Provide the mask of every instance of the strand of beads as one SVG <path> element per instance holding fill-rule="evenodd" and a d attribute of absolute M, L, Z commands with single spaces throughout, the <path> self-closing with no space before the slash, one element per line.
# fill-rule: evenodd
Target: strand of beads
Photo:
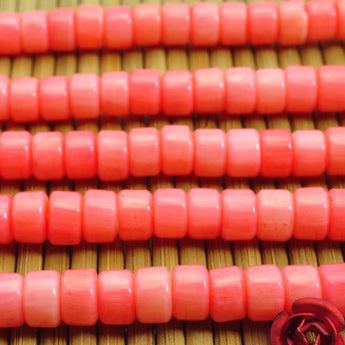
<path fill-rule="evenodd" d="M 188 71 L 167 71 L 161 76 L 157 70 L 135 70 L 130 74 L 122 71 L 105 73 L 100 77 L 95 74 L 75 74 L 69 79 L 63 76 L 46 77 L 39 80 L 33 77 L 17 78 L 10 80 L 5 76 L 0 76 L 0 101 L 2 105 L 0 112 L 0 121 L 29 122 L 37 121 L 41 118 L 47 121 L 57 121 L 66 120 L 72 117 L 76 119 L 87 119 L 98 118 L 101 113 L 111 116 L 142 115 L 157 115 L 162 113 L 168 116 L 188 116 L 195 112 L 203 114 L 224 112 L 231 115 L 259 113 L 260 114 L 274 114 L 283 112 L 296 113 L 310 112 L 317 110 L 324 112 L 345 111 L 345 99 L 343 95 L 345 88 L 345 66 L 332 65 L 315 68 L 308 66 L 289 66 L 284 70 L 279 68 L 254 70 L 246 67 L 229 68 L 224 72 L 218 68 L 200 69 L 192 73 Z"/>
<path fill-rule="evenodd" d="M 311 0 L 305 4 L 299 1 L 292 1 L 279 3 L 269 2 L 252 3 L 247 6 L 242 3 L 228 3 L 220 5 L 213 3 L 197 3 L 190 7 L 185 4 L 166 4 L 161 7 L 156 4 L 137 4 L 132 10 L 129 6 L 110 7 L 105 10 L 100 6 L 80 5 L 76 11 L 71 8 L 57 8 L 48 12 L 39 10 L 27 12 L 22 15 L 15 13 L 0 13 L 0 54 L 43 53 L 50 51 L 72 51 L 76 49 L 98 49 L 104 47 L 111 49 L 127 49 L 133 46 L 154 46 L 162 44 L 169 46 L 180 46 L 190 43 L 199 47 L 214 46 L 218 44 L 234 46 L 244 44 L 248 42 L 254 45 L 272 44 L 278 41 L 281 45 L 299 45 L 309 42 L 331 40 L 335 38 L 345 39 L 345 0 L 336 1 L 328 0 L 323 1 Z"/>
<path fill-rule="evenodd" d="M 15 241 L 26 243 L 42 243 L 48 239 L 53 245 L 77 245 L 83 240 L 93 243 L 113 242 L 117 236 L 126 241 L 148 240 L 152 237 L 177 239 L 187 237 L 200 240 L 222 238 L 229 241 L 248 240 L 255 238 L 266 241 L 289 241 L 292 237 L 303 240 L 322 240 L 327 237 L 332 240 L 345 241 L 345 224 L 343 217 L 345 210 L 345 189 L 333 189 L 328 192 L 320 187 L 297 188 L 293 193 L 287 190 L 262 190 L 256 195 L 252 190 L 225 190 L 221 193 L 214 189 L 193 188 L 187 193 L 180 189 L 159 189 L 152 195 L 148 190 L 122 190 L 117 196 L 113 191 L 99 190 L 88 190 L 83 197 L 79 192 L 53 191 L 49 197 L 43 192 L 21 192 L 12 197 L 8 195 L 0 195 L 0 244 L 6 244 Z"/>
<path fill-rule="evenodd" d="M 59 132 L 44 132 L 33 135 L 25 131 L 5 131 L 0 136 L 0 176 L 5 180 L 27 179 L 33 176 L 39 180 L 58 180 L 66 176 L 70 179 L 79 179 L 98 178 L 105 181 L 125 180 L 129 175 L 138 177 L 147 176 L 155 176 L 162 173 L 168 176 L 179 176 L 193 174 L 202 177 L 219 177 L 225 175 L 233 177 L 254 177 L 259 175 L 272 178 L 287 177 L 292 174 L 297 177 L 318 176 L 326 172 L 330 175 L 345 175 L 345 127 L 328 128 L 324 133 L 318 130 L 298 130 L 292 133 L 282 129 L 270 129 L 259 132 L 254 129 L 232 129 L 227 132 L 217 129 L 198 129 L 192 133 L 186 125 L 169 125 L 163 127 L 160 133 L 156 128 L 136 128 L 127 133 L 123 131 L 102 130 L 96 135 L 90 131 L 70 131 L 65 136 Z"/>
<path fill-rule="evenodd" d="M 247 316 L 254 321 L 268 321 L 273 319 L 276 314 L 284 310 L 291 311 L 291 305 L 295 300 L 305 297 L 322 298 L 336 306 L 343 315 L 345 314 L 345 264 L 321 265 L 318 269 L 309 265 L 291 265 L 280 269 L 274 265 L 266 265 L 247 267 L 244 271 L 235 266 L 208 270 L 203 265 L 186 265 L 176 266 L 171 273 L 164 267 L 150 267 L 138 269 L 134 275 L 128 270 L 118 270 L 104 271 L 98 275 L 93 269 L 77 269 L 65 271 L 61 276 L 55 271 L 40 271 L 30 272 L 24 277 L 17 273 L 0 273 L 0 327 L 19 327 L 25 323 L 33 327 L 57 327 L 61 321 L 69 325 L 82 326 L 93 326 L 99 319 L 106 324 L 116 325 L 131 324 L 136 319 L 142 323 L 167 323 L 173 317 L 179 320 L 204 320 L 210 315 L 215 322 L 239 320 Z"/>

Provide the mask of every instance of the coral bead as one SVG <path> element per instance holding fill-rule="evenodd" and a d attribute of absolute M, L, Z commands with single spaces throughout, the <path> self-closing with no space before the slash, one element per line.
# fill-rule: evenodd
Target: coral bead
<path fill-rule="evenodd" d="M 345 211 L 345 189 L 332 189 L 328 192 L 329 198 L 329 219 L 328 238 L 335 241 L 345 241 L 345 224 L 343 220 L 343 216 Z"/>
<path fill-rule="evenodd" d="M 136 271 L 134 276 L 135 286 L 135 295 L 136 315 L 139 322 L 144 323 L 166 323 L 170 321 L 172 317 L 172 302 L 171 279 L 171 275 L 169 271 L 166 267 L 147 267 L 145 268 L 141 268 Z"/>
<path fill-rule="evenodd" d="M 134 280 L 132 272 L 128 270 L 112 270 L 110 271 L 104 271 L 99 274 L 98 281 L 98 304 L 99 318 L 104 324 L 115 325 L 119 325 L 130 324 L 134 322 L 135 318 Z"/>
<path fill-rule="evenodd" d="M 47 222 L 48 200 L 46 193 L 38 191 L 34 191 L 32 192 L 19 192 L 13 197 L 11 213 L 11 224 L 13 236 L 17 242 L 32 243 L 42 243 L 46 240 L 47 234 Z"/>
<path fill-rule="evenodd" d="M 244 272 L 248 311 L 248 316 L 251 321 L 271 321 L 277 314 L 283 310 L 285 302 L 284 286 L 282 276 L 277 266 L 273 265 L 263 265 L 259 266 L 254 266 L 246 268 Z"/>
<path fill-rule="evenodd" d="M 11 214 L 12 198 L 10 195 L 2 194 L 0 196 L 0 244 L 8 244 L 12 242 L 13 241 L 13 237 L 11 229 Z"/>
<path fill-rule="evenodd" d="M 93 243 L 112 242 L 114 241 L 117 234 L 117 207 L 116 196 L 114 192 L 105 190 L 94 190 L 90 189 L 84 194 L 83 205 L 83 219 L 82 223 L 83 227 L 83 237 L 85 241 Z"/>
<path fill-rule="evenodd" d="M 73 270 L 68 270 L 63 273 L 61 277 L 61 317 L 64 323 L 68 325 L 87 326 L 94 326 L 98 320 L 98 305 L 97 301 L 98 297 L 97 284 L 97 273 L 91 269 L 75 269 Z"/>
<path fill-rule="evenodd" d="M 0 54 L 6 55 L 17 54 L 21 52 L 21 18 L 20 14 L 16 13 L 8 13 L 2 12 L 0 15 Z"/>
<path fill-rule="evenodd" d="M 338 20 L 337 21 L 337 30 L 336 37 L 341 40 L 344 40 L 345 38 L 345 1 L 343 0 L 339 0 L 334 4 L 336 4 L 337 16 Z"/>
<path fill-rule="evenodd" d="M 172 275 L 172 290 L 173 312 L 173 316 L 178 320 L 194 320 L 192 321 L 204 320 L 209 316 L 209 302 L 210 298 L 209 287 L 209 278 L 207 269 L 201 265 L 184 265 L 182 266 L 175 266 Z"/>
<path fill-rule="evenodd" d="M 24 314 L 25 323 L 32 327 L 56 327 L 61 323 L 60 314 L 60 275 L 58 272 L 50 270 L 46 270 L 44 271 L 35 271 L 27 273 L 24 279 L 24 292 L 23 296 Z"/>
<path fill-rule="evenodd" d="M 326 145 L 327 149 L 326 166 L 327 174 L 332 175 L 345 175 L 345 144 L 344 140 L 345 136 L 345 127 L 331 127 L 326 129 L 325 133 Z"/>
<path fill-rule="evenodd" d="M 8 77 L 3 75 L 4 76 L 0 76 L 0 102 L 1 106 L 0 111 L 0 121 L 5 121 L 9 120 L 10 116 L 10 101 L 9 97 L 10 91 L 10 82 Z M 1 21 L 1 17 L 0 15 L 0 19 Z M 1 46 L 1 41 L 0 44 Z"/>

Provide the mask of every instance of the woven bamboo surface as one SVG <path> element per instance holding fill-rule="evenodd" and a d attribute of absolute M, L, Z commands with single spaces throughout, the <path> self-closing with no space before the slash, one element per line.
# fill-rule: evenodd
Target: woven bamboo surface
<path fill-rule="evenodd" d="M 230 243 L 222 241 L 160 240 L 154 239 L 148 242 L 123 243 L 119 241 L 105 245 L 92 245 L 83 243 L 75 247 L 54 247 L 48 244 L 38 245 L 15 244 L 0 247 L 0 271 L 26 273 L 31 270 L 56 269 L 61 272 L 69 268 L 93 268 L 98 270 L 126 268 L 133 270 L 143 266 L 164 265 L 171 268 L 178 264 L 203 264 L 211 268 L 227 266 L 234 264 L 244 268 L 251 265 L 274 263 L 281 267 L 288 264 L 300 264 L 307 263 L 316 266 L 327 263 L 338 263 L 344 261 L 342 244 L 328 241 L 314 242 L 291 241 L 282 244 L 254 241 L 250 242 Z M 121 52 L 97 52 L 57 55 L 23 56 L 12 58 L 0 58 L 0 73 L 13 77 L 31 76 L 40 77 L 57 74 L 69 76 L 77 72 L 94 72 L 100 74 L 107 71 L 121 70 L 130 71 L 136 68 L 153 68 L 161 70 L 194 69 L 204 67 L 219 67 L 224 69 L 233 66 L 249 66 L 255 68 L 264 68 L 304 64 L 316 67 L 325 64 L 345 64 L 345 54 L 342 44 L 335 43 L 328 45 L 311 45 L 296 49 L 263 48 L 217 49 L 152 49 Z M 269 323 L 255 323 L 248 321 L 217 324 L 208 320 L 204 322 L 178 322 L 174 320 L 170 324 L 157 326 L 135 324 L 128 327 L 110 327 L 102 325 L 87 328 L 62 326 L 54 330 L 24 328 L 0 331 L 0 344 L 35 344 L 136 345 L 178 345 L 224 345 L 269 345 Z M 231 128 L 250 127 L 260 130 L 265 128 L 308 129 L 317 128 L 323 130 L 330 126 L 336 126 L 345 122 L 342 114 L 316 114 L 291 117 L 286 114 L 279 116 L 264 117 L 260 116 L 233 117 L 214 116 L 174 119 L 158 117 L 148 119 L 129 117 L 121 121 L 115 118 L 89 122 L 81 121 L 51 124 L 41 123 L 29 125 L 7 124 L 3 130 L 28 129 L 33 133 L 41 131 L 56 130 L 66 132 L 73 129 L 98 131 L 102 129 L 125 129 L 142 126 L 154 126 L 159 128 L 169 123 L 185 124 L 193 128 L 219 128 L 226 130 Z M 152 191 L 165 187 L 179 187 L 187 190 L 192 187 L 231 188 L 251 188 L 255 191 L 265 188 L 286 188 L 290 190 L 303 186 L 343 187 L 343 179 L 325 177 L 310 179 L 289 178 L 280 180 L 266 179 L 199 179 L 193 176 L 180 178 L 160 177 L 149 179 L 130 179 L 123 183 L 103 183 L 97 180 L 44 183 L 33 180 L 12 183 L 0 181 L 0 192 L 13 194 L 21 190 L 75 190 L 83 192 L 89 188 L 99 188 L 117 191 L 123 188 L 148 188 Z M 78 6 L 79 0 L 0 0 L 0 11 L 16 11 L 21 12 L 34 9 L 49 9 L 60 6 Z M 81 0 L 82 3 L 100 4 L 105 7 L 120 4 L 119 0 Z M 123 0 L 122 4 L 134 5 L 137 0 Z"/>

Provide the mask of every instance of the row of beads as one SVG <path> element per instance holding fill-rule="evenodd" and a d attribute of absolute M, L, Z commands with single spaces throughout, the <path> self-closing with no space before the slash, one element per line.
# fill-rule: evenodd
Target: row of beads
<path fill-rule="evenodd" d="M 166 4 L 161 7 L 156 4 L 137 4 L 132 10 L 129 6 L 110 7 L 105 10 L 100 6 L 80 5 L 76 11 L 71 8 L 56 8 L 48 13 L 44 11 L 31 11 L 20 15 L 16 13 L 0 13 L 0 54 L 41 53 L 49 51 L 72 51 L 76 49 L 98 49 L 104 46 L 111 49 L 127 49 L 133 46 L 155 46 L 161 44 L 170 46 L 185 45 L 191 42 L 194 46 L 237 45 L 242 45 L 248 42 L 255 45 L 274 44 L 277 40 L 283 45 L 298 45 L 310 42 L 330 40 L 336 38 L 345 39 L 345 1 L 341 0 L 336 1 L 328 0 L 321 1 L 311 0 L 306 3 L 295 1 L 278 3 L 270 2 L 251 3 L 247 6 L 242 3 L 225 3 L 220 6 L 214 3 L 196 3 L 191 7 L 185 4 Z"/>
<path fill-rule="evenodd" d="M 343 218 L 345 211 L 345 189 L 333 189 L 328 192 L 320 187 L 297 188 L 293 193 L 287 190 L 261 190 L 257 195 L 249 189 L 239 190 L 228 189 L 220 193 L 214 189 L 193 188 L 187 193 L 181 189 L 159 189 L 152 194 L 146 190 L 121 190 L 117 196 L 113 191 L 97 190 L 88 190 L 83 197 L 79 192 L 57 191 L 51 193 L 49 199 L 45 193 L 38 191 L 17 193 L 13 198 L 8 195 L 0 195 L 0 243 L 7 244 L 14 240 L 24 243 L 43 243 L 47 238 L 53 245 L 76 245 L 83 239 L 87 242 L 97 243 L 112 242 L 118 236 L 124 241 L 148 240 L 152 237 L 179 239 L 187 236 L 193 239 L 215 239 L 219 236 L 228 241 L 251 240 L 256 237 L 265 241 L 288 241 L 291 237 L 304 240 L 322 240 L 327 237 L 332 240 L 345 241 L 345 225 Z"/>
<path fill-rule="evenodd" d="M 273 114 L 285 111 L 292 113 L 310 112 L 316 110 L 328 112 L 345 110 L 345 99 L 343 95 L 345 88 L 345 66 L 332 65 L 315 68 L 308 66 L 289 66 L 285 69 L 261 69 L 256 72 L 250 68 L 244 67 L 229 68 L 224 73 L 220 68 L 199 69 L 192 73 L 188 71 L 167 71 L 161 76 L 158 70 L 135 70 L 129 74 L 123 71 L 105 73 L 100 77 L 95 74 L 75 74 L 69 79 L 63 76 L 46 77 L 39 80 L 33 77 L 17 78 L 10 81 L 7 76 L 0 76 L 0 121 L 12 120 L 16 122 L 33 122 L 41 118 L 48 121 L 66 120 L 71 117 L 78 119 L 89 119 L 98 118 L 101 113 L 111 116 L 124 116 L 130 113 L 136 115 L 157 115 L 161 113 L 170 116 L 189 116 L 194 111 L 200 114 L 225 112 L 229 114 L 250 114 L 255 111 L 260 114 Z"/>
<path fill-rule="evenodd" d="M 17 273 L 0 273 L 0 327 L 18 327 L 25 323 L 33 327 L 57 327 L 62 321 L 68 325 L 85 326 L 95 325 L 99 318 L 105 324 L 117 325 L 130 324 L 136 319 L 142 323 L 167 323 L 173 318 L 180 320 L 204 320 L 210 315 L 214 321 L 219 322 L 243 319 L 247 316 L 254 321 L 268 321 L 273 319 L 275 315 L 283 310 L 291 311 L 291 304 L 299 298 L 308 297 L 322 298 L 334 304 L 344 316 L 345 312 L 345 264 L 321 265 L 318 269 L 309 265 L 296 265 L 286 266 L 281 269 L 274 265 L 266 265 L 247 267 L 244 271 L 235 266 L 208 270 L 203 265 L 176 265 L 171 274 L 166 267 L 150 267 L 138 269 L 134 274 L 128 270 L 114 270 L 104 271 L 98 275 L 93 269 L 77 269 L 65 271 L 61 277 L 57 271 L 40 271 L 30 272 L 24 277 Z"/>
<path fill-rule="evenodd" d="M 179 176 L 193 174 L 200 177 L 219 177 L 226 174 L 232 177 L 254 177 L 260 175 L 264 177 L 286 177 L 292 174 L 298 177 L 319 176 L 326 171 L 329 175 L 345 175 L 345 127 L 330 127 L 324 133 L 318 130 L 298 130 L 292 133 L 282 129 L 270 129 L 259 132 L 254 129 L 232 129 L 227 132 L 217 129 L 197 129 L 192 133 L 186 125 L 169 125 L 163 127 L 160 133 L 156 128 L 135 128 L 130 130 L 128 134 L 124 131 L 103 130 L 96 135 L 90 131 L 70 131 L 65 136 L 59 132 L 44 132 L 33 135 L 25 131 L 4 131 L 0 137 L 0 174 L 3 179 L 27 179 L 33 176 L 39 180 L 58 180 L 66 176 L 70 179 L 85 179 L 98 177 L 104 181 L 126 180 L 129 175 L 139 177 L 157 175 L 161 172 L 168 176 Z"/>

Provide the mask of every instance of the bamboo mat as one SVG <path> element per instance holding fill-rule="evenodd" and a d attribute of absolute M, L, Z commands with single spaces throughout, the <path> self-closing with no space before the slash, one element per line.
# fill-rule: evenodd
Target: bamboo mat
<path fill-rule="evenodd" d="M 123 243 L 117 241 L 111 244 L 101 245 L 82 244 L 75 247 L 54 247 L 48 244 L 42 245 L 14 244 L 0 247 L 0 271 L 26 273 L 31 270 L 56 269 L 61 272 L 69 268 L 93 268 L 98 270 L 126 268 L 133 270 L 143 266 L 164 265 L 171 268 L 178 264 L 203 264 L 211 268 L 227 266 L 234 264 L 244 268 L 250 265 L 274 263 L 281 267 L 288 264 L 311 264 L 315 266 L 327 263 L 338 263 L 344 261 L 342 244 L 328 241 L 314 242 L 291 241 L 282 244 L 254 241 L 250 242 L 230 243 L 222 241 L 160 240 L 155 239 L 149 242 Z M 121 70 L 130 71 L 136 68 L 153 68 L 161 70 L 194 69 L 204 67 L 219 67 L 224 69 L 233 66 L 245 66 L 260 68 L 305 64 L 317 67 L 323 64 L 345 64 L 345 53 L 342 45 L 335 43 L 330 45 L 312 45 L 297 49 L 250 48 L 230 49 L 155 49 L 129 51 L 124 53 L 110 52 L 99 52 L 59 55 L 23 56 L 12 59 L 0 58 L 0 73 L 11 77 L 34 76 L 39 78 L 56 74 L 69 76 L 77 72 L 94 72 L 100 74 L 107 71 Z M 86 328 L 62 326 L 54 330 L 24 328 L 0 331 L 0 344 L 26 344 L 145 345 L 185 344 L 190 345 L 269 345 L 269 323 L 255 323 L 248 321 L 217 324 L 208 320 L 204 322 L 179 322 L 174 320 L 170 324 L 157 326 L 135 324 L 128 327 L 112 327 L 101 325 Z M 316 128 L 324 130 L 328 127 L 344 124 L 344 116 L 337 114 L 316 114 L 291 117 L 285 114 L 280 116 L 261 117 L 257 116 L 237 117 L 214 116 L 174 119 L 159 117 L 146 119 L 130 117 L 121 121 L 116 118 L 90 122 L 81 121 L 51 124 L 43 123 L 34 124 L 27 126 L 8 123 L 3 129 L 9 130 L 28 129 L 33 133 L 55 129 L 64 132 L 74 129 L 98 131 L 102 129 L 125 129 L 142 126 L 154 126 L 159 128 L 169 123 L 189 125 L 191 129 L 218 127 L 226 131 L 231 128 L 250 127 L 260 130 L 267 128 L 285 128 L 291 130 Z M 76 190 L 82 192 L 90 188 L 99 188 L 118 191 L 122 188 L 148 188 L 152 191 L 165 187 L 179 187 L 187 190 L 192 187 L 231 188 L 251 188 L 255 191 L 265 188 L 286 188 L 290 190 L 303 186 L 343 187 L 343 180 L 336 178 L 299 179 L 293 178 L 279 180 L 267 179 L 211 179 L 191 177 L 175 178 L 160 176 L 152 179 L 130 179 L 124 183 L 103 183 L 96 180 L 43 183 L 32 180 L 12 183 L 0 181 L 0 192 L 13 194 L 21 190 Z M 60 6 L 78 6 L 79 0 L 0 0 L 0 11 L 25 11 L 35 9 L 49 9 Z M 119 0 L 82 0 L 81 3 L 100 4 L 105 7 L 120 4 Z M 134 5 L 137 0 L 123 0 L 122 4 Z"/>

